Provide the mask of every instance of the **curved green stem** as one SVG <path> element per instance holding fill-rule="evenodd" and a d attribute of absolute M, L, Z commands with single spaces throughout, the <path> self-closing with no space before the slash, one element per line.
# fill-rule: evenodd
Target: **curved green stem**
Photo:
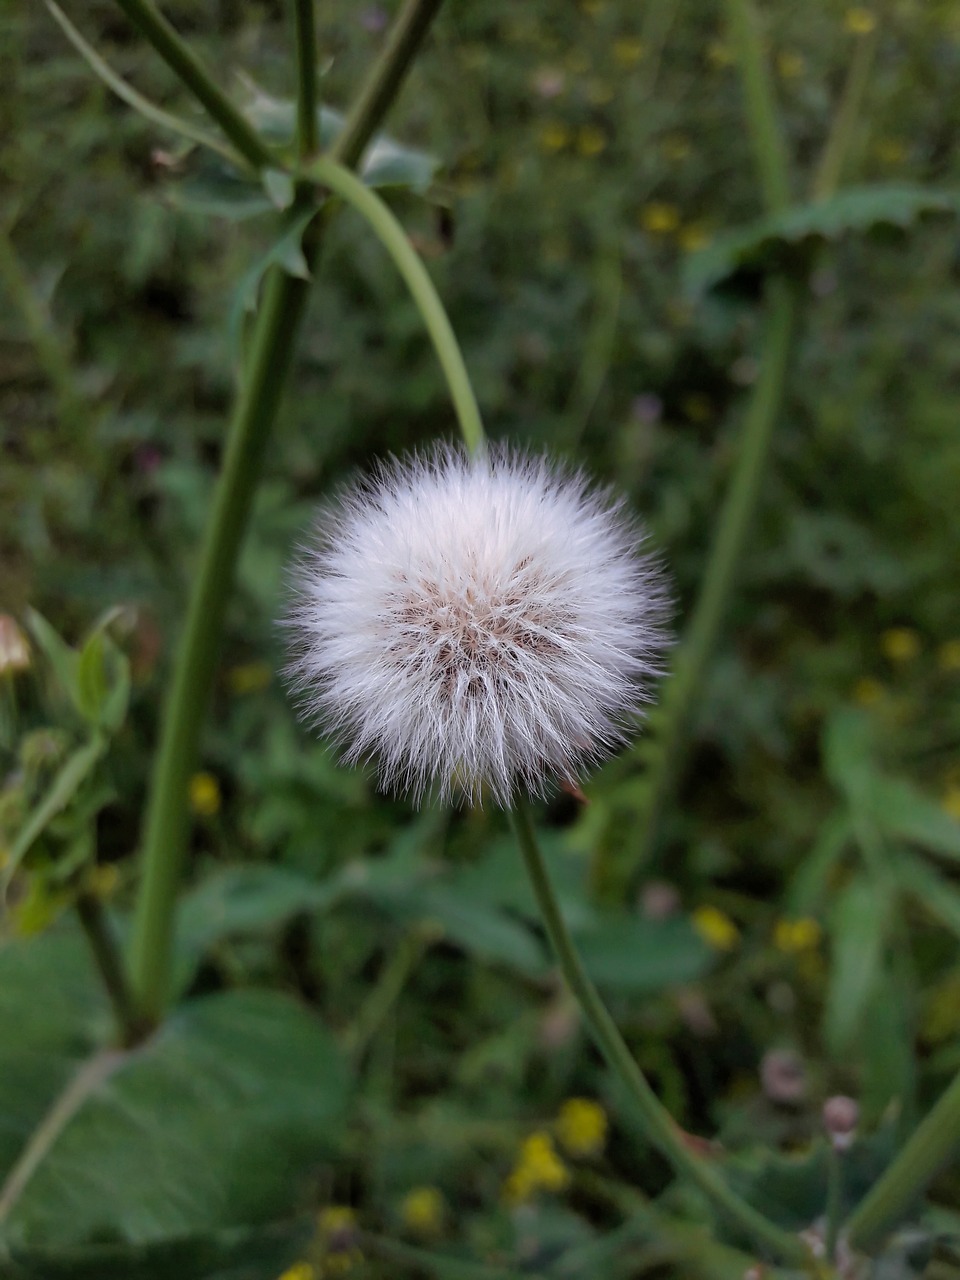
<path fill-rule="evenodd" d="M 848 155 L 861 113 L 871 70 L 879 43 L 880 30 L 879 25 L 866 35 L 858 38 L 839 105 L 814 179 L 812 194 L 814 200 L 823 200 L 833 195 L 839 184 L 843 166 Z"/>
<path fill-rule="evenodd" d="M 341 197 L 363 217 L 390 255 L 412 294 L 432 340 L 446 379 L 465 443 L 473 451 L 481 449 L 485 442 L 485 434 L 478 406 L 460 348 L 442 303 L 421 259 L 413 248 L 402 226 L 379 196 L 333 159 L 324 156 L 307 167 L 304 176 L 325 186 Z"/>
<path fill-rule="evenodd" d="M 270 149 L 247 119 L 223 92 L 203 63 L 149 0 L 115 0 L 120 8 L 203 106 L 237 150 L 257 169 L 274 165 L 276 161 Z"/>
<path fill-rule="evenodd" d="M 317 43 L 314 4 L 314 0 L 296 0 L 295 5 L 297 61 L 298 74 L 297 117 L 297 135 L 298 153 L 302 160 L 311 156 L 318 150 L 317 101 Z"/>
<path fill-rule="evenodd" d="M 845 1225 L 845 1236 L 854 1250 L 867 1250 L 880 1241 L 883 1236 L 922 1194 L 929 1182 L 960 1144 L 960 1072 L 916 1129 L 890 1165 L 850 1216 Z"/>
<path fill-rule="evenodd" d="M 779 1228 L 740 1197 L 727 1184 L 712 1162 L 695 1153 L 674 1121 L 666 1112 L 634 1059 L 596 989 L 585 970 L 562 915 L 525 802 L 519 801 L 509 814 L 541 914 L 565 980 L 578 1002 L 598 1049 L 626 1087 L 651 1143 L 663 1154 L 678 1175 L 688 1178 L 722 1211 L 760 1246 L 781 1261 L 803 1263 L 809 1260 L 809 1252 L 797 1237 Z"/>

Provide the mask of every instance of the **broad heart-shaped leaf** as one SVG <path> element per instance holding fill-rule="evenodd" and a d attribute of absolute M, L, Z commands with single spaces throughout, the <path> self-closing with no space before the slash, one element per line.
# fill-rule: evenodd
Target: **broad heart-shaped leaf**
<path fill-rule="evenodd" d="M 6 1259 L 0 1254 L 0 1280 L 273 1280 L 305 1252 L 316 1229 L 313 1214 L 285 1222 L 251 1229 L 235 1229 L 149 1245 L 99 1244 L 68 1248 L 14 1247 Z"/>
<path fill-rule="evenodd" d="M 347 1074 L 334 1043 L 316 1019 L 296 1001 L 275 992 L 233 991 L 187 1002 L 145 1043 L 129 1053 L 102 1049 L 80 1065 L 79 1059 L 104 1033 L 103 1007 L 91 971 L 71 934 L 50 934 L 0 949 L 0 1114 L 3 1118 L 0 1204 L 0 1243 L 10 1249 L 76 1249 L 99 1243 L 148 1245 L 286 1219 L 307 1202 L 310 1181 L 339 1140 L 347 1098 Z M 47 1118 L 42 1145 L 36 1137 L 40 1119 Z M 58 982 L 71 994 L 69 1003 L 56 994 Z"/>
<path fill-rule="evenodd" d="M 762 272 L 772 266 L 801 266 L 813 248 L 824 240 L 835 240 L 846 234 L 869 232 L 882 227 L 909 228 L 922 218 L 934 215 L 956 215 L 960 210 L 960 193 L 913 185 L 876 185 L 847 188 L 829 199 L 816 203 L 794 206 L 720 238 L 687 260 L 683 279 L 684 287 L 692 293 L 703 293 L 742 272 Z"/>

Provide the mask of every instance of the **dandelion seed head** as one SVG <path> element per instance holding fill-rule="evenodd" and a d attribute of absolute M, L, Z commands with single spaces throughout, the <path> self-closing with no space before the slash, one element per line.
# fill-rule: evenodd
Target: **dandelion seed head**
<path fill-rule="evenodd" d="M 621 743 L 635 723 L 663 654 L 666 595 L 662 571 L 642 549 L 643 531 L 609 492 L 593 488 L 582 474 L 503 448 L 476 456 L 442 448 L 387 464 L 326 508 L 294 575 L 294 601 L 287 620 L 295 649 L 288 675 L 305 717 L 341 741 L 347 762 L 375 759 L 383 787 L 420 797 L 432 787 L 444 799 L 460 793 L 475 803 L 488 795 L 507 805 L 518 788 L 540 794 L 553 781 L 570 781 Z"/>

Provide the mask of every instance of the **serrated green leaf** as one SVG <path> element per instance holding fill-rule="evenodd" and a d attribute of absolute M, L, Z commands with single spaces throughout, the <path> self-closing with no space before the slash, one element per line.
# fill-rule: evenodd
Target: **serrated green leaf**
<path fill-rule="evenodd" d="M 880 974 L 890 905 L 887 895 L 877 884 L 865 877 L 858 877 L 850 882 L 837 897 L 830 916 L 832 956 L 824 1023 L 824 1034 L 830 1051 L 838 1056 L 848 1049 L 858 1032 L 865 1005 L 876 985 Z"/>
<path fill-rule="evenodd" d="M 921 218 L 936 215 L 956 215 L 960 210 L 960 194 L 921 186 L 879 184 L 845 189 L 826 201 L 791 207 L 723 237 L 688 258 L 683 275 L 684 288 L 694 293 L 703 293 L 742 271 L 762 272 L 775 267 L 796 268 L 804 263 L 812 248 L 824 240 L 833 240 L 847 234 L 866 233 L 884 225 L 908 229 Z"/>
<path fill-rule="evenodd" d="M 263 1225 L 289 1214 L 304 1194 L 317 1164 L 332 1153 L 342 1129 L 347 1092 L 347 1073 L 334 1043 L 313 1015 L 295 1001 L 278 993 L 238 990 L 185 1003 L 146 1043 L 131 1051 L 100 1050 L 76 1073 L 76 1032 L 86 1025 L 72 1011 L 65 1014 L 69 1037 L 44 1014 L 21 1018 L 23 1006 L 36 999 L 37 983 L 27 983 L 9 995 L 11 970 L 24 969 L 22 950 L 45 947 L 46 937 L 0 950 L 0 1084 L 3 1115 L 21 1138 L 15 1160 L 0 1171 L 7 1179 L 0 1198 L 3 1239 L 11 1248 L 73 1248 L 99 1240 L 136 1245 L 158 1244 L 227 1228 Z M 41 1139 L 31 1139 L 38 1111 L 51 1116 L 48 1086 L 53 1076 L 70 1080 Z M 71 974 L 82 1015 L 95 997 Z M 25 1070 L 31 1054 L 49 1065 L 31 1079 Z"/>

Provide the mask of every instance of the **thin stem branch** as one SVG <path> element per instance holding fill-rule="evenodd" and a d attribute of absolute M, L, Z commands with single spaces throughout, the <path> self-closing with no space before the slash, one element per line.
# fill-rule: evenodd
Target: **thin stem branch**
<path fill-rule="evenodd" d="M 348 202 L 366 221 L 390 255 L 413 296 L 433 343 L 447 382 L 463 438 L 469 449 L 476 451 L 484 446 L 485 434 L 479 409 L 460 348 L 446 312 L 423 262 L 412 246 L 402 226 L 379 196 L 346 169 L 329 157 L 322 157 L 307 168 L 305 176 L 324 185 Z"/>
<path fill-rule="evenodd" d="M 146 1029 L 138 1013 L 121 954 L 99 898 L 88 892 L 80 891 L 76 903 L 79 919 L 112 1006 L 123 1047 L 129 1047 L 139 1041 Z"/>
<path fill-rule="evenodd" d="M 960 1072 L 921 1122 L 883 1174 L 852 1213 L 845 1225 L 845 1235 L 851 1247 L 859 1251 L 867 1250 L 880 1241 L 885 1233 L 922 1194 L 927 1185 L 960 1144 Z"/>
<path fill-rule="evenodd" d="M 207 111 L 239 153 L 256 168 L 270 167 L 277 163 L 270 149 L 251 124 L 220 88 L 211 73 L 150 0 L 115 0 L 121 9 Z"/>
<path fill-rule="evenodd" d="M 377 127 L 397 94 L 414 56 L 422 43 L 443 0 L 406 0 L 388 36 L 385 44 L 330 151 L 331 157 L 350 169 L 356 165 Z"/>
<path fill-rule="evenodd" d="M 748 124 L 753 142 L 758 171 L 762 185 L 767 208 L 771 213 L 786 208 L 790 202 L 788 153 L 777 107 L 772 79 L 760 36 L 758 16 L 751 0 L 726 0 L 728 19 L 740 66 Z"/>
<path fill-rule="evenodd" d="M 297 113 L 297 135 L 298 153 L 301 159 L 313 156 L 318 149 L 317 104 L 317 44 L 314 0 L 295 0 L 296 38 L 298 78 Z"/>
<path fill-rule="evenodd" d="M 543 921 L 565 979 L 578 1002 L 598 1049 L 626 1087 L 651 1143 L 663 1154 L 678 1175 L 689 1178 L 721 1210 L 751 1236 L 763 1249 L 782 1261 L 803 1263 L 809 1259 L 809 1252 L 797 1237 L 779 1228 L 734 1192 L 711 1162 L 696 1153 L 687 1142 L 684 1134 L 664 1109 L 632 1055 L 596 989 L 585 970 L 562 915 L 539 845 L 526 803 L 520 800 L 509 813 Z"/>

